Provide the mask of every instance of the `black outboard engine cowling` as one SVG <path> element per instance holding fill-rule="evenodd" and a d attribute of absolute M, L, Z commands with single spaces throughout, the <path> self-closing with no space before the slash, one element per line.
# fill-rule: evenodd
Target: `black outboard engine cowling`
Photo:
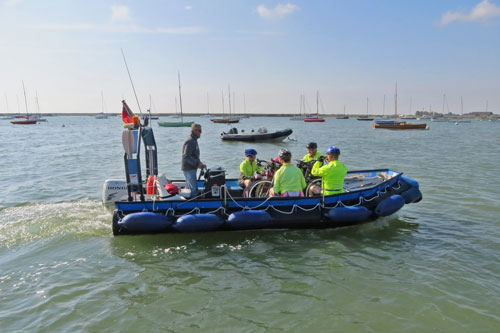
<path fill-rule="evenodd" d="M 220 186 L 225 185 L 225 174 L 226 170 L 220 167 L 216 167 L 218 168 L 207 169 L 205 173 L 205 183 L 204 198 L 221 198 L 223 194 Z"/>

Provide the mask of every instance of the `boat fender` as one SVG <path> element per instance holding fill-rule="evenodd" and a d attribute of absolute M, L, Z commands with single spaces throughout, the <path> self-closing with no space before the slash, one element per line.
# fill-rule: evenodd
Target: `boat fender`
<path fill-rule="evenodd" d="M 372 213 L 372 211 L 367 208 L 363 206 L 348 206 L 335 208 L 330 209 L 325 215 L 327 218 L 333 222 L 345 223 L 352 222 L 352 223 L 359 222 L 367 221 Z"/>
<path fill-rule="evenodd" d="M 185 215 L 180 217 L 175 224 L 172 225 L 172 228 L 180 232 L 199 232 L 214 231 L 219 229 L 224 223 L 224 219 L 214 214 L 193 214 L 191 215 Z"/>
<path fill-rule="evenodd" d="M 409 177 L 403 175 L 402 177 L 401 175 L 401 180 L 402 180 L 412 187 L 420 188 L 419 187 L 419 183 L 415 180 Z"/>
<path fill-rule="evenodd" d="M 150 212 L 138 212 L 126 215 L 122 220 L 118 221 L 118 226 L 123 228 L 133 233 L 142 233 L 159 232 L 166 231 L 173 222 L 171 218 L 162 214 Z"/>
<path fill-rule="evenodd" d="M 270 225 L 273 219 L 271 215 L 267 211 L 261 210 L 248 210 L 246 211 L 240 211 L 232 213 L 228 218 L 227 225 L 232 229 L 259 229 L 264 228 Z"/>
<path fill-rule="evenodd" d="M 392 195 L 392 196 L 385 199 L 380 202 L 377 206 L 375 210 L 375 213 L 380 216 L 388 216 L 396 212 L 403 207 L 405 203 L 405 199 L 400 195 Z"/>
<path fill-rule="evenodd" d="M 418 187 L 412 187 L 400 194 L 404 199 L 405 200 L 405 204 L 414 203 L 418 202 L 422 200 L 422 194 Z"/>

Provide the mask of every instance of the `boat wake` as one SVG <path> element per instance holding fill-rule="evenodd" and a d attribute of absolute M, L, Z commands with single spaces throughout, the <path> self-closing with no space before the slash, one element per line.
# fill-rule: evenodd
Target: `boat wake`
<path fill-rule="evenodd" d="M 55 203 L 26 203 L 20 206 L 4 208 L 0 212 L 0 247 L 11 247 L 20 244 L 63 235 L 95 236 L 109 234 L 110 221 L 110 214 L 105 210 L 100 202 L 94 200 L 86 199 L 84 200 Z"/>

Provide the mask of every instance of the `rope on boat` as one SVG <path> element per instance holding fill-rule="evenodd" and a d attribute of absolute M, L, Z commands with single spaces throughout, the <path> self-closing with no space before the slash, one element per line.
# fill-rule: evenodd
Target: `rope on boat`
<path fill-rule="evenodd" d="M 197 207 L 194 208 L 190 211 L 186 213 L 179 215 L 175 215 L 173 216 L 179 217 L 191 214 L 194 212 L 197 214 L 200 213 L 200 209 Z"/>
<path fill-rule="evenodd" d="M 225 188 L 225 192 L 227 193 L 229 197 L 238 207 L 243 209 L 244 210 L 248 210 L 255 209 L 260 207 L 272 198 L 273 197 L 268 197 L 268 198 L 258 205 L 253 207 L 249 207 L 248 205 L 244 206 L 240 205 L 231 195 L 227 189 L 228 188 Z"/>

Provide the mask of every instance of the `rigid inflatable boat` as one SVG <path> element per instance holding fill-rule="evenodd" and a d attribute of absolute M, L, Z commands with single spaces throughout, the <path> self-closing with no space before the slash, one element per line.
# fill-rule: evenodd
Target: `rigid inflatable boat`
<path fill-rule="evenodd" d="M 223 132 L 221 135 L 221 139 L 227 141 L 237 141 L 252 142 L 275 141 L 281 141 L 289 136 L 293 132 L 292 129 L 286 129 L 277 131 L 269 132 L 265 128 L 261 128 L 255 132 L 240 132 L 239 134 L 237 128 L 231 128 L 227 133 Z"/>
<path fill-rule="evenodd" d="M 198 178 L 199 196 L 188 200 L 189 193 L 183 180 L 170 180 L 163 175 L 158 175 L 157 160 L 157 149 L 152 128 L 144 125 L 140 125 L 135 128 L 128 128 L 124 130 L 122 137 L 125 152 L 124 157 L 126 180 L 106 180 L 103 189 L 103 204 L 113 211 L 113 235 L 153 233 L 190 232 L 202 232 L 232 230 L 291 228 L 330 228 L 358 224 L 374 220 L 381 216 L 387 216 L 395 213 L 406 204 L 419 202 L 422 198 L 418 183 L 400 172 L 387 169 L 352 171 L 347 173 L 344 185 L 344 193 L 326 196 L 308 197 L 289 197 L 285 198 L 264 196 L 245 197 L 237 179 L 225 179 L 225 169 L 219 168 L 206 171 L 203 178 Z M 143 181 L 140 153 L 141 143 L 145 149 L 146 181 Z M 255 184 L 270 186 L 270 181 L 260 181 Z"/>

